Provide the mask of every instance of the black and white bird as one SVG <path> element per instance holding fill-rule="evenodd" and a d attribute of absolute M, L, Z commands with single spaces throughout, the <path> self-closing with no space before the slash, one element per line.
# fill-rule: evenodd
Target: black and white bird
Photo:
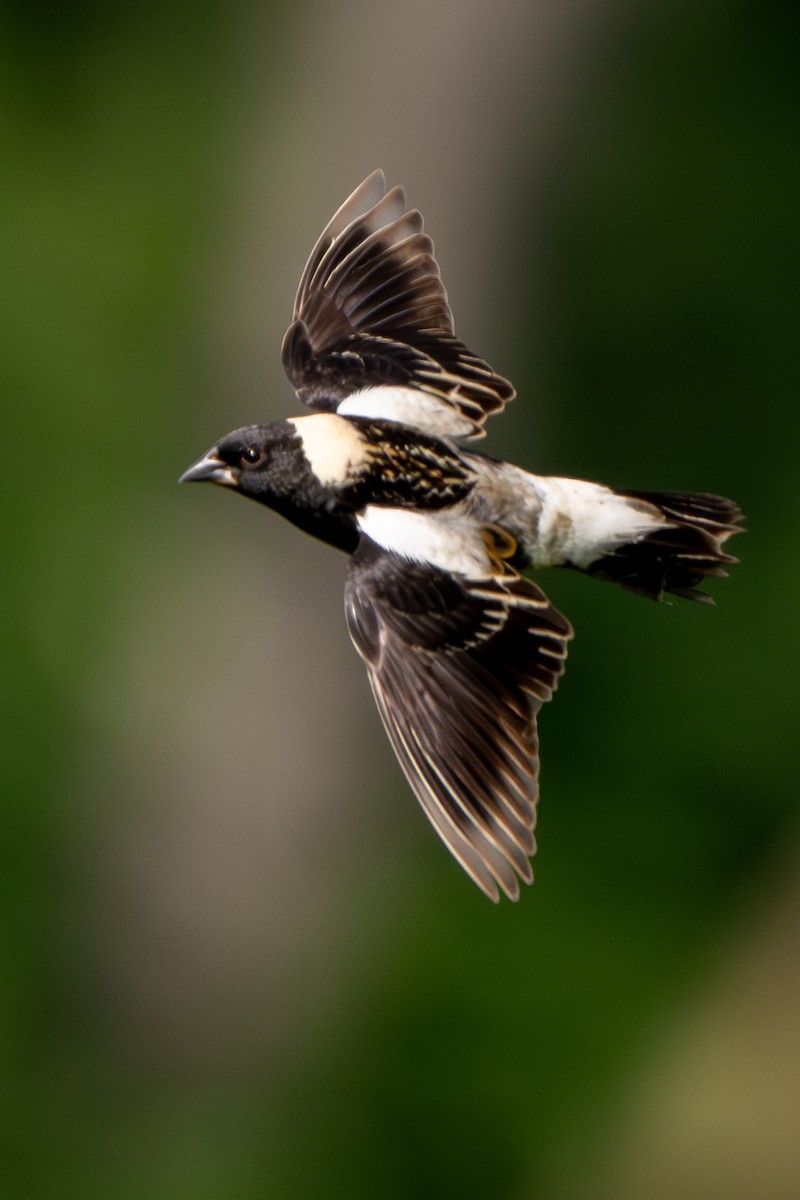
<path fill-rule="evenodd" d="M 655 599 L 666 593 L 709 602 L 697 585 L 735 560 L 722 551 L 726 538 L 740 530 L 740 509 L 728 499 L 705 493 L 618 491 L 594 482 L 535 474 L 461 446 L 484 435 L 484 422 L 514 397 L 514 387 L 456 338 L 446 292 L 419 211 L 408 209 L 402 188 L 386 189 L 383 172 L 375 171 L 355 190 L 322 232 L 302 275 L 281 356 L 291 384 L 313 414 L 239 429 L 220 440 L 181 477 L 228 486 L 280 513 L 297 526 L 349 555 L 344 608 L 350 635 L 365 664 L 382 721 L 407 779 L 430 821 L 469 876 L 492 900 L 519 895 L 519 879 L 531 882 L 539 770 L 537 715 L 563 673 L 571 626 L 524 571 L 564 565 Z"/>

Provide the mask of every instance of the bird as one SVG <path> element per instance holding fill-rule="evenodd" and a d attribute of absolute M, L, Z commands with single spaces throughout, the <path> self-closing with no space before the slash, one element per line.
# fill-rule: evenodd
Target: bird
<path fill-rule="evenodd" d="M 672 595 L 713 604 L 700 585 L 737 561 L 722 549 L 728 537 L 742 530 L 742 512 L 732 500 L 706 492 L 624 491 L 580 479 L 537 475 L 474 449 L 488 420 L 515 397 L 515 387 L 459 340 L 432 242 L 400 186 L 387 187 L 383 171 L 374 171 L 356 188 L 324 228 L 303 270 L 280 356 L 290 383 L 310 414 L 242 427 L 221 438 L 182 475 L 180 481 L 210 481 L 258 502 L 348 556 L 344 601 L 347 629 L 366 668 L 379 715 L 411 790 L 452 855 L 490 900 L 519 898 L 520 882 L 531 883 L 539 784 L 538 712 L 552 697 L 564 669 L 572 627 L 529 574 L 560 565 L 653 599 Z"/>

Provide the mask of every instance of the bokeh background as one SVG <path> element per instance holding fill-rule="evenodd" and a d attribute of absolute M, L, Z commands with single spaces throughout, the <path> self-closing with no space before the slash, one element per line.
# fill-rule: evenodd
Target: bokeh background
<path fill-rule="evenodd" d="M 403 1198 L 781 1200 L 800 1195 L 800 842 L 798 795 L 798 203 L 800 176 L 800 33 L 796 4 L 753 0 L 494 0 L 312 3 L 143 0 L 135 6 L 10 0 L 2 14 L 0 238 L 6 625 L 1 924 L 3 1194 L 31 1198 Z M 552 575 L 544 585 L 578 630 L 561 690 L 542 718 L 543 772 L 536 884 L 517 905 L 491 906 L 458 870 L 422 817 L 395 767 L 342 619 L 343 560 L 261 509 L 215 489 L 177 489 L 176 476 L 224 431 L 297 411 L 277 358 L 299 271 L 320 228 L 357 182 L 377 165 L 404 185 L 432 231 L 462 337 L 516 382 L 520 394 L 485 445 L 533 468 L 633 487 L 707 489 L 737 497 L 750 518 L 734 577 L 714 587 L 719 607 L 653 605 L 585 578 Z"/>

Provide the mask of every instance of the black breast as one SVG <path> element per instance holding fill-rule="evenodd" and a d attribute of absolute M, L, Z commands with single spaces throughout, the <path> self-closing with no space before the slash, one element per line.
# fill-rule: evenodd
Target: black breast
<path fill-rule="evenodd" d="M 356 523 L 356 515 L 354 511 L 325 503 L 315 507 L 307 507 L 298 503 L 295 497 L 276 497 L 271 500 L 269 506 L 305 532 L 330 545 L 351 555 L 358 545 L 360 535 Z"/>

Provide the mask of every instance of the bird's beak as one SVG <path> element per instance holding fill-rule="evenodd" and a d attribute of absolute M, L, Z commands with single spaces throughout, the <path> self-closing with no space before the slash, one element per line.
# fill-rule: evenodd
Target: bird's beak
<path fill-rule="evenodd" d="M 221 459 L 212 449 L 199 459 L 182 474 L 178 481 L 180 483 L 195 481 L 208 481 L 228 486 L 235 486 L 237 481 L 232 467 Z"/>

